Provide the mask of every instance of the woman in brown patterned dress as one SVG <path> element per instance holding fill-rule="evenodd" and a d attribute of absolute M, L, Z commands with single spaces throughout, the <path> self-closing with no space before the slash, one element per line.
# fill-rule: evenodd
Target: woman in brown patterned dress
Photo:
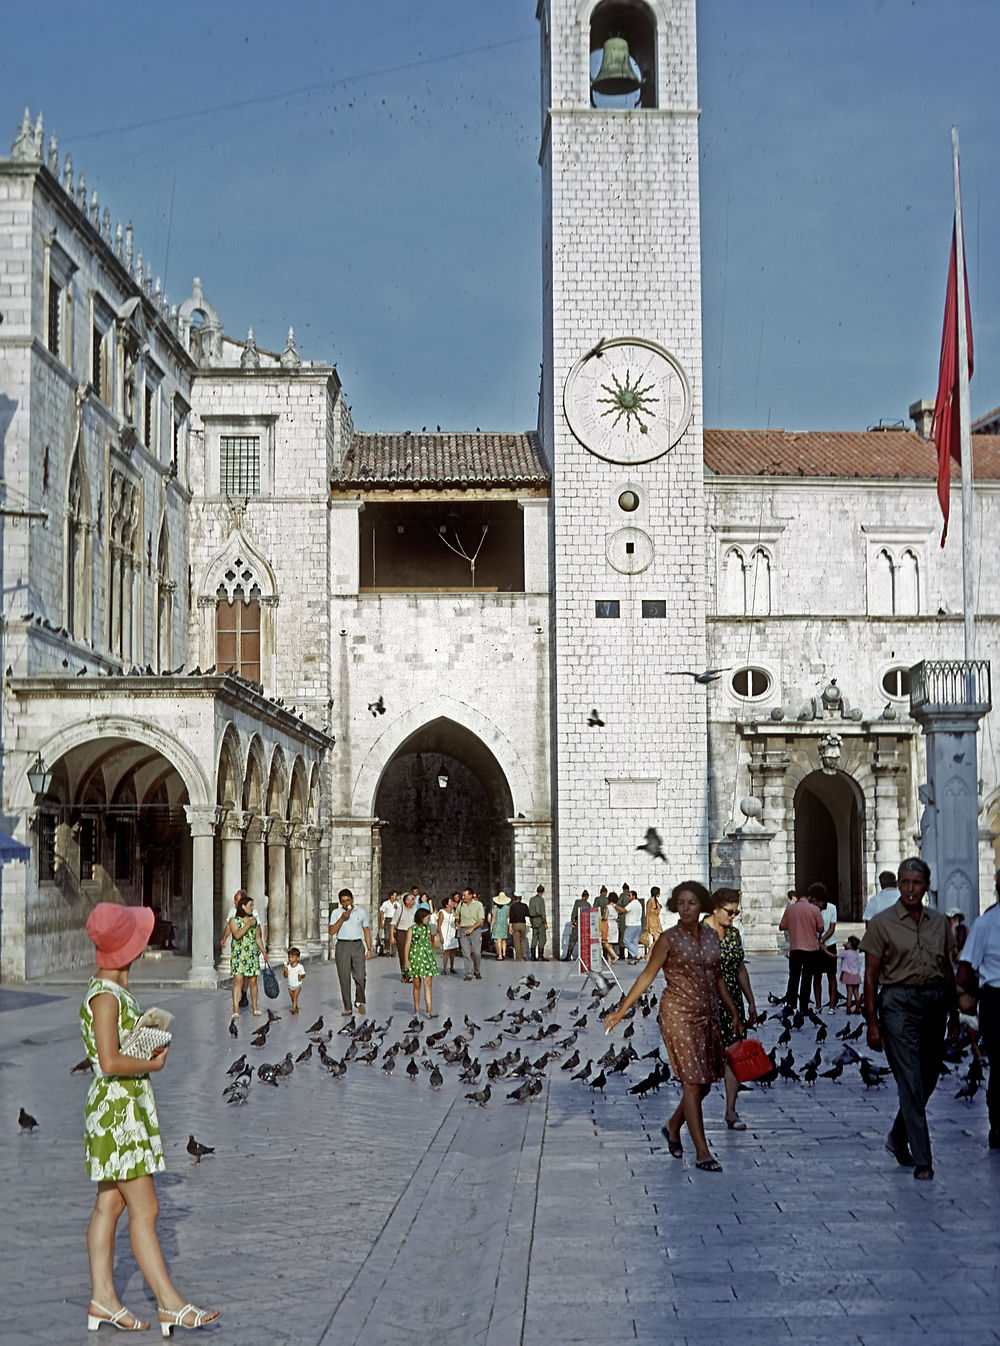
<path fill-rule="evenodd" d="M 739 914 L 741 895 L 737 889 L 721 888 L 712 894 L 712 912 L 704 923 L 705 927 L 714 930 L 720 942 L 720 960 L 722 973 L 739 1016 L 736 1025 L 725 1008 L 720 1006 L 720 1013 L 723 1048 L 727 1048 L 756 1023 L 757 1015 L 755 1002 L 746 965 L 741 937 L 734 924 Z M 735 1107 L 740 1085 L 727 1060 L 725 1067 L 726 1115 L 727 1126 L 732 1130 L 746 1130 L 746 1124 L 740 1119 Z M 744 1014 L 744 998 L 747 1008 Z"/>
<path fill-rule="evenodd" d="M 736 1025 L 740 1020 L 721 971 L 718 936 L 701 925 L 701 916 L 711 911 L 711 899 L 707 889 L 698 881 L 685 881 L 674 888 L 666 907 L 678 915 L 678 923 L 662 933 L 651 950 L 647 963 L 620 1006 L 604 1021 L 607 1032 L 614 1028 L 662 970 L 666 983 L 659 1010 L 660 1028 L 674 1074 L 684 1088 L 681 1103 L 662 1128 L 671 1156 L 682 1157 L 680 1131 L 685 1122 L 695 1147 L 696 1167 L 702 1171 L 721 1172 L 721 1166 L 709 1152 L 704 1130 L 702 1103 L 714 1082 L 723 1078 L 724 1066 L 719 1011 L 720 1000 Z"/>

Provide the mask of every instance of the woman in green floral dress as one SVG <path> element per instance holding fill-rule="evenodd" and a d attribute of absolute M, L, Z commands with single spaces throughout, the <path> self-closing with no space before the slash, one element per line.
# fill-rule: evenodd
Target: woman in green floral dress
<path fill-rule="evenodd" d="M 746 1028 L 755 1024 L 757 1015 L 755 1003 L 746 966 L 742 940 L 734 925 L 739 913 L 741 893 L 733 888 L 721 888 L 711 895 L 713 909 L 704 924 L 715 932 L 720 941 L 720 961 L 722 974 L 740 1020 L 739 1032 L 725 1006 L 720 1002 L 720 1016 L 723 1047 L 728 1047 L 745 1035 Z M 726 1105 L 726 1119 L 729 1129 L 746 1131 L 746 1125 L 739 1117 L 735 1106 L 739 1091 L 739 1084 L 727 1060 L 725 1068 Z"/>
<path fill-rule="evenodd" d="M 156 1232 L 158 1204 L 152 1175 L 164 1168 L 162 1144 L 149 1075 L 164 1068 L 169 1047 L 158 1048 L 149 1060 L 122 1054 L 120 1041 L 135 1025 L 141 1014 L 128 985 L 128 969 L 147 944 L 154 922 L 153 909 L 99 902 L 87 920 L 86 931 L 95 945 L 97 969 L 87 988 L 80 1011 L 81 1031 L 94 1076 L 85 1103 L 85 1152 L 88 1174 L 99 1186 L 87 1237 L 93 1295 L 88 1310 L 88 1328 L 95 1332 L 104 1321 L 120 1330 L 141 1331 L 150 1327 L 122 1305 L 114 1285 L 114 1255 L 117 1221 L 128 1208 L 131 1245 L 137 1264 L 155 1296 L 161 1330 L 166 1336 L 175 1325 L 193 1329 L 219 1317 L 217 1310 L 201 1311 L 181 1297 L 170 1279 Z"/>
<path fill-rule="evenodd" d="M 406 932 L 405 961 L 406 971 L 412 979 L 414 1008 L 415 1014 L 419 1014 L 421 986 L 423 988 L 426 1018 L 436 1017 L 432 1012 L 432 978 L 439 973 L 431 942 L 438 935 L 430 924 L 431 912 L 425 908 L 418 908 L 414 922 Z"/>
<path fill-rule="evenodd" d="M 245 984 L 248 990 L 253 1015 L 259 1017 L 258 998 L 258 977 L 260 970 L 260 960 L 266 956 L 259 924 L 254 913 L 253 899 L 242 891 L 237 897 L 234 916 L 227 923 L 223 931 L 223 947 L 227 936 L 231 937 L 230 969 L 233 980 L 232 989 L 233 1019 L 238 1018 L 240 998 Z"/>

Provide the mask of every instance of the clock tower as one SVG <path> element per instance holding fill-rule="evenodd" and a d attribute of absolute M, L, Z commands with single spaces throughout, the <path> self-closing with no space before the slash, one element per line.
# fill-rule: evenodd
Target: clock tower
<path fill-rule="evenodd" d="M 687 675 L 706 668 L 701 319 L 695 0 L 541 0 L 544 350 L 542 440 L 552 478 L 552 694 L 558 932 L 581 889 L 629 882 L 645 900 L 653 883 L 666 891 L 683 877 L 708 881 L 706 687 Z M 666 864 L 639 848 L 651 827 L 661 835 Z"/>

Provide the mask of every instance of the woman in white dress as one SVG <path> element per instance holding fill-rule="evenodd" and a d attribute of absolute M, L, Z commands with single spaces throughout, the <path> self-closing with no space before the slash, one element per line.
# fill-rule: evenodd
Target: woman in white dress
<path fill-rule="evenodd" d="M 442 972 L 455 974 L 455 955 L 459 946 L 457 938 L 455 912 L 459 896 L 458 894 L 452 894 L 437 914 L 437 926 L 442 952 Z"/>

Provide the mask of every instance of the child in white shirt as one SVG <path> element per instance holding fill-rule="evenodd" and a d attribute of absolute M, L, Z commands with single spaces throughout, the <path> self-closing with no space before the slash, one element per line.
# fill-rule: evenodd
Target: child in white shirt
<path fill-rule="evenodd" d="M 291 1001 L 291 1014 L 299 1014 L 298 1002 L 301 983 L 305 975 L 305 969 L 300 962 L 300 950 L 293 946 L 288 948 L 288 960 L 283 967 L 283 976 L 287 980 Z"/>

